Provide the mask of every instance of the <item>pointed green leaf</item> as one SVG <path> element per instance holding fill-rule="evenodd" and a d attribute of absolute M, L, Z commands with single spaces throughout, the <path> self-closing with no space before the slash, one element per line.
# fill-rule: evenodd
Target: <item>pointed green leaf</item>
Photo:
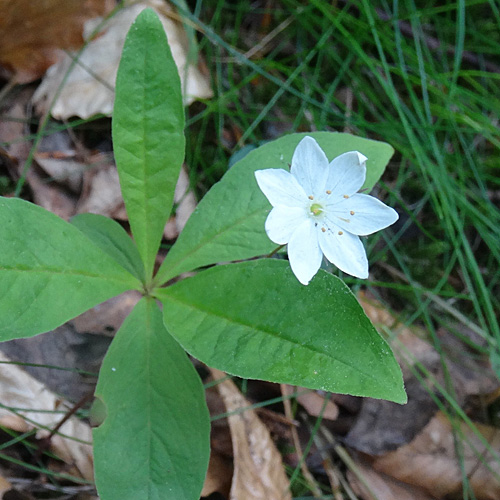
<path fill-rule="evenodd" d="M 348 288 L 340 279 L 321 270 L 308 286 L 301 285 L 290 270 L 288 261 L 265 259 L 260 260 L 214 267 L 159 291 L 158 295 L 164 306 L 164 320 L 168 329 L 188 352 L 208 365 L 242 377 L 260 379 L 341 393 L 387 399 L 401 403 L 406 401 L 401 371 L 387 343 L 377 332 Z"/>
<path fill-rule="evenodd" d="M 40 207 L 19 199 L 0 198 L 0 341 L 31 336 L 51 330 L 92 307 L 129 289 L 140 288 L 140 282 L 95 245 L 75 227 Z"/>
<path fill-rule="evenodd" d="M 138 17 L 130 29 L 124 47 L 116 81 L 116 94 L 113 115 L 112 128 L 114 149 L 121 187 L 133 235 L 145 266 L 147 278 L 151 276 L 166 221 L 171 211 L 176 183 L 184 156 L 185 147 L 184 130 L 184 116 L 179 75 L 169 47 L 163 27 L 154 11 L 146 9 Z"/>
<path fill-rule="evenodd" d="M 202 383 L 186 354 L 164 328 L 160 311 L 154 300 L 142 299 L 125 321 L 113 341 L 102 365 L 95 394 L 104 404 L 107 415 L 102 425 L 94 430 L 94 455 L 97 486 L 101 500 L 194 500 L 199 498 L 208 464 L 210 425 Z"/>
<path fill-rule="evenodd" d="M 88 213 L 77 215 L 71 219 L 71 223 L 76 227 L 100 248 L 110 256 L 125 269 L 139 279 L 144 282 L 145 276 L 144 266 L 135 244 L 120 224 L 110 218 L 95 214 Z"/>
<path fill-rule="evenodd" d="M 367 178 L 363 188 L 370 189 L 378 181 L 394 151 L 390 145 L 342 133 L 319 132 L 288 135 L 252 151 L 230 169 L 219 183 L 213 186 L 195 210 L 175 244 L 167 255 L 155 279 L 156 283 L 162 284 L 180 273 L 211 264 L 225 261 L 242 260 L 269 253 L 277 246 L 268 239 L 264 229 L 265 220 L 271 208 L 269 203 L 258 187 L 254 175 L 255 170 L 269 168 L 280 168 L 288 170 L 294 150 L 302 138 L 307 135 L 315 138 L 330 160 L 347 151 L 357 150 L 367 156 Z"/>

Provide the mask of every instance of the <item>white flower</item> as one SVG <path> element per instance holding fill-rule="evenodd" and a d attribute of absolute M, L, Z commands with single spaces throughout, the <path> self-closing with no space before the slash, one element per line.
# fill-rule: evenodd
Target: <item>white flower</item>
<path fill-rule="evenodd" d="M 398 218 L 397 212 L 372 196 L 357 193 L 364 183 L 366 175 L 366 157 L 357 151 L 344 153 L 329 162 L 324 152 L 313 138 L 306 136 L 298 145 L 293 154 L 290 172 L 282 169 L 259 170 L 255 172 L 257 183 L 273 207 L 265 223 L 266 234 L 276 244 L 288 244 L 288 255 L 292 270 L 302 284 L 307 285 L 320 267 L 323 255 L 343 272 L 361 278 L 368 278 L 368 263 L 365 250 L 359 236 L 369 235 L 394 223 Z"/>

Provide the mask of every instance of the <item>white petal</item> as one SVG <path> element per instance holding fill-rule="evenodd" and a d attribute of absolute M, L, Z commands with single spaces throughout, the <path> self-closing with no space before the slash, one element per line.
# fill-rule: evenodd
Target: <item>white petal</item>
<path fill-rule="evenodd" d="M 302 284 L 307 285 L 314 275 L 316 274 L 320 267 L 322 259 L 322 253 L 319 246 L 318 239 L 318 233 L 313 221 L 307 218 L 296 230 L 292 235 L 288 244 L 288 253 L 290 265 L 293 272 L 297 278 Z"/>
<path fill-rule="evenodd" d="M 358 191 L 362 186 L 365 181 L 366 175 L 366 157 L 357 151 L 345 153 L 335 158 L 329 165 L 329 174 L 326 183 L 326 189 L 333 193 L 328 197 L 333 200 L 339 197 L 346 195 L 350 196 Z"/>
<path fill-rule="evenodd" d="M 268 237 L 275 243 L 282 245 L 288 243 L 292 234 L 301 224 L 307 217 L 306 213 L 304 208 L 278 206 L 272 209 L 266 220 L 265 227 Z"/>
<path fill-rule="evenodd" d="M 362 194 L 355 194 L 350 197 L 336 204 L 327 206 L 327 218 L 329 222 L 339 226 L 344 230 L 356 235 L 368 235 L 385 228 L 397 221 L 399 217 L 396 211 L 379 200 L 371 196 Z"/>
<path fill-rule="evenodd" d="M 364 247 L 358 236 L 346 232 L 335 230 L 329 230 L 325 233 L 319 232 L 319 240 L 321 249 L 327 259 L 342 271 L 353 276 L 364 279 L 368 277 L 368 262 Z"/>
<path fill-rule="evenodd" d="M 328 174 L 328 159 L 323 151 L 316 141 L 312 137 L 306 136 L 299 143 L 294 152 L 292 159 L 290 172 L 297 180 L 303 188 L 307 195 L 319 196 L 325 189 L 325 185 Z"/>
<path fill-rule="evenodd" d="M 258 170 L 254 172 L 258 185 L 273 207 L 278 205 L 291 206 L 303 206 L 307 201 L 307 197 L 304 191 L 298 183 L 294 176 L 285 170 L 281 169 L 267 169 L 265 170 Z"/>

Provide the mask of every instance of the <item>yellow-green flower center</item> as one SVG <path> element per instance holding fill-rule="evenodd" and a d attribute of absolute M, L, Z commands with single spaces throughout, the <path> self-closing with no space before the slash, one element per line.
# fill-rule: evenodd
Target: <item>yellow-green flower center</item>
<path fill-rule="evenodd" d="M 323 211 L 323 206 L 317 203 L 315 203 L 310 206 L 310 213 L 315 216 L 319 216 Z"/>

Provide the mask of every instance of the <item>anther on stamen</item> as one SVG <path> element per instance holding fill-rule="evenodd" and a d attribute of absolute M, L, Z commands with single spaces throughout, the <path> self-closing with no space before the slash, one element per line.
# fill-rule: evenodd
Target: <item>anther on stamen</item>
<path fill-rule="evenodd" d="M 315 199 L 314 198 L 314 196 L 310 195 L 307 197 L 311 200 Z"/>
<path fill-rule="evenodd" d="M 330 190 L 326 190 L 326 194 L 328 194 L 328 195 L 332 193 L 332 191 Z"/>
<path fill-rule="evenodd" d="M 343 235 L 343 231 L 338 231 L 338 235 Z"/>
<path fill-rule="evenodd" d="M 349 197 L 349 195 L 346 195 L 346 194 L 342 196 L 346 199 L 350 198 Z"/>
<path fill-rule="evenodd" d="M 351 210 L 350 213 L 350 215 L 355 215 L 355 212 Z"/>
<path fill-rule="evenodd" d="M 321 230 L 322 232 L 326 232 L 326 228 L 324 227 L 322 227 Z"/>

